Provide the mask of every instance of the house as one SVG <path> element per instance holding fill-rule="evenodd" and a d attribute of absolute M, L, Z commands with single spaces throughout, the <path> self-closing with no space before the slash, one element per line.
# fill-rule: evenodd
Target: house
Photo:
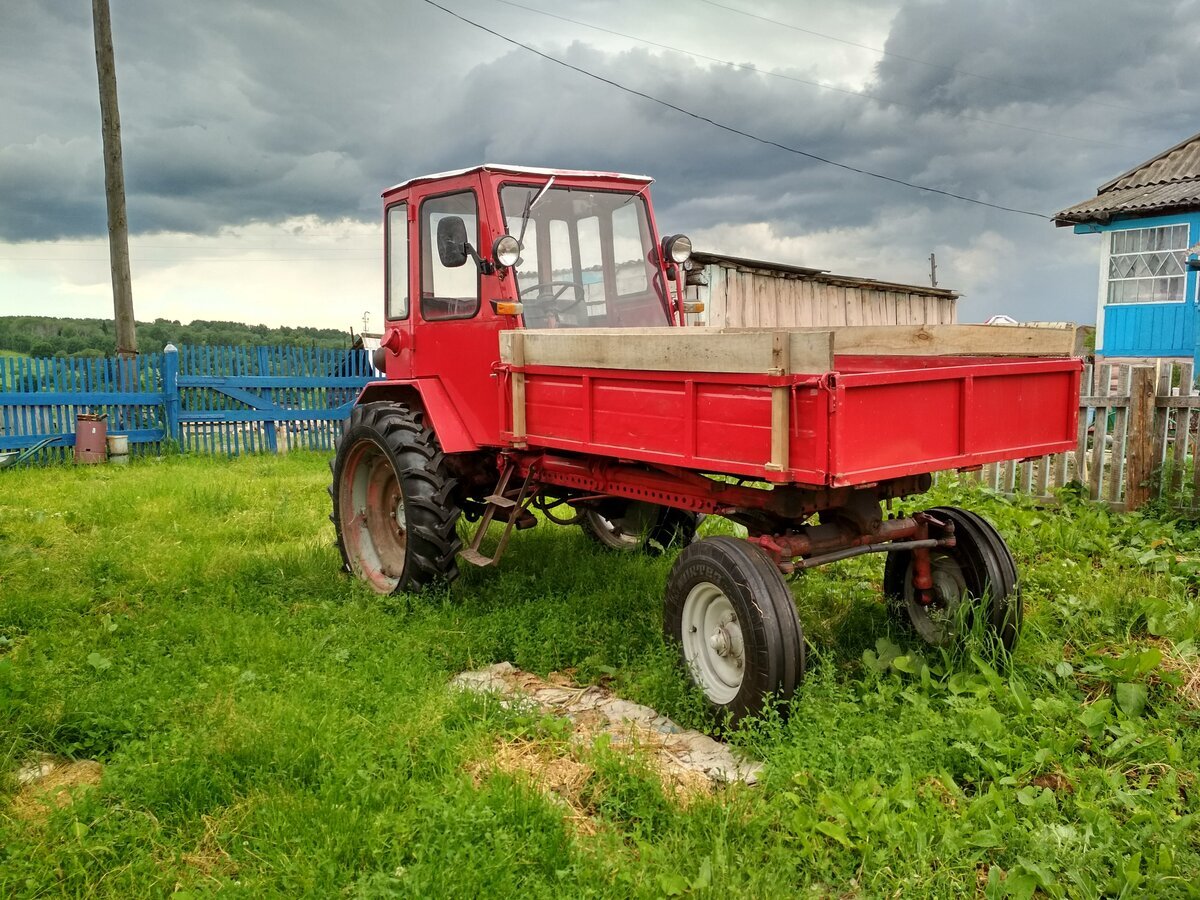
<path fill-rule="evenodd" d="M 954 324 L 957 320 L 956 301 L 960 294 L 951 290 L 879 281 L 871 279 L 832 274 L 825 270 L 743 258 L 716 253 L 695 251 L 687 263 L 687 300 L 704 303 L 704 311 L 695 317 L 695 323 L 723 327 L 919 324 Z"/>
<path fill-rule="evenodd" d="M 1100 233 L 1101 242 L 1097 312 L 1096 354 L 1109 362 L 1160 360 L 1191 362 L 1200 356 L 1200 322 L 1197 311 L 1197 251 L 1200 246 L 1200 134 L 1194 135 L 1101 186 L 1095 197 L 1061 211 L 1054 218 L 1057 226 L 1073 226 L 1076 233 Z"/>

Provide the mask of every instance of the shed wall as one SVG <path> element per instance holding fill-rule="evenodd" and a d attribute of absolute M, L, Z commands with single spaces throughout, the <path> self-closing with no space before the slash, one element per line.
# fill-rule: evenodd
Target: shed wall
<path fill-rule="evenodd" d="M 958 322 L 955 298 L 885 288 L 894 286 L 823 280 L 818 276 L 805 276 L 710 263 L 705 269 L 706 285 L 688 287 L 689 298 L 705 303 L 705 311 L 697 320 L 706 324 L 720 327 L 951 324 Z"/>

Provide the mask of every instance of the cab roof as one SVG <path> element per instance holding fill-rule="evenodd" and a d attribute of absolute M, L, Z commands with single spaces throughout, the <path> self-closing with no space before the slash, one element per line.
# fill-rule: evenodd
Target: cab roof
<path fill-rule="evenodd" d="M 649 176 L 597 171 L 542 168 L 489 163 L 476 166 L 426 175 L 410 179 L 389 188 L 380 195 L 385 196 L 402 189 L 421 183 L 480 172 L 493 172 L 502 174 L 535 175 L 553 176 L 574 179 L 618 179 L 649 184 L 654 182 Z"/>

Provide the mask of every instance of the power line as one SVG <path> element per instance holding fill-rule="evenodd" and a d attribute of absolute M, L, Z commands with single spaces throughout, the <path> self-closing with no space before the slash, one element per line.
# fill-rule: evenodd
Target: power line
<path fill-rule="evenodd" d="M 1053 218 L 1045 214 L 988 202 L 980 199 L 908 181 L 846 164 L 739 129 L 625 85 L 545 53 L 463 16 L 441 5 L 433 0 L 421 0 L 462 22 L 549 61 L 606 84 L 727 132 L 800 156 L 845 170 L 909 188 L 935 194 L 994 209 L 1045 219 Z"/>
<path fill-rule="evenodd" d="M 508 0 L 494 0 L 499 3 L 568 23 L 695 58 L 821 89 L 873 100 L 881 104 L 887 104 L 914 110 L 920 113 L 930 113 L 929 109 L 863 91 L 840 87 L 758 67 L 753 65 L 720 58 L 632 35 Z M 1009 123 L 964 113 L 946 110 L 939 113 L 952 117 L 1035 134 L 1102 146 L 1135 150 L 1140 149 L 1132 146 Z"/>
<path fill-rule="evenodd" d="M 983 80 L 1020 88 L 1026 88 L 1029 86 L 992 76 L 987 76 L 943 64 L 936 63 L 860 43 L 833 35 L 805 28 L 711 0 L 697 0 L 702 3 L 731 12 L 802 33 L 822 38 L 889 57 L 903 60 L 911 63 Z M 1087 98 L 1086 102 L 1128 112 L 1140 112 L 1134 108 Z"/>
<path fill-rule="evenodd" d="M 197 262 L 240 263 L 289 262 L 293 263 L 312 262 L 329 263 L 377 261 L 382 257 L 374 256 L 330 258 L 306 257 L 268 258 L 188 257 L 156 258 L 147 258 L 139 257 L 135 260 L 142 263 L 190 263 Z M 107 257 L 100 257 L 20 256 L 0 256 L 0 261 L 11 261 L 15 262 L 30 261 L 75 262 L 108 262 Z"/>

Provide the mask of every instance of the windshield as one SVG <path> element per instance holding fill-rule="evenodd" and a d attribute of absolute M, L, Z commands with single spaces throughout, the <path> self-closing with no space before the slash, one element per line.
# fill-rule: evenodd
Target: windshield
<path fill-rule="evenodd" d="M 656 264 L 645 199 L 633 192 L 625 193 L 552 186 L 538 197 L 546 185 L 507 185 L 499 192 L 509 235 L 522 237 L 521 257 L 514 269 L 527 327 L 620 327 L 670 325 L 667 296 Z"/>

